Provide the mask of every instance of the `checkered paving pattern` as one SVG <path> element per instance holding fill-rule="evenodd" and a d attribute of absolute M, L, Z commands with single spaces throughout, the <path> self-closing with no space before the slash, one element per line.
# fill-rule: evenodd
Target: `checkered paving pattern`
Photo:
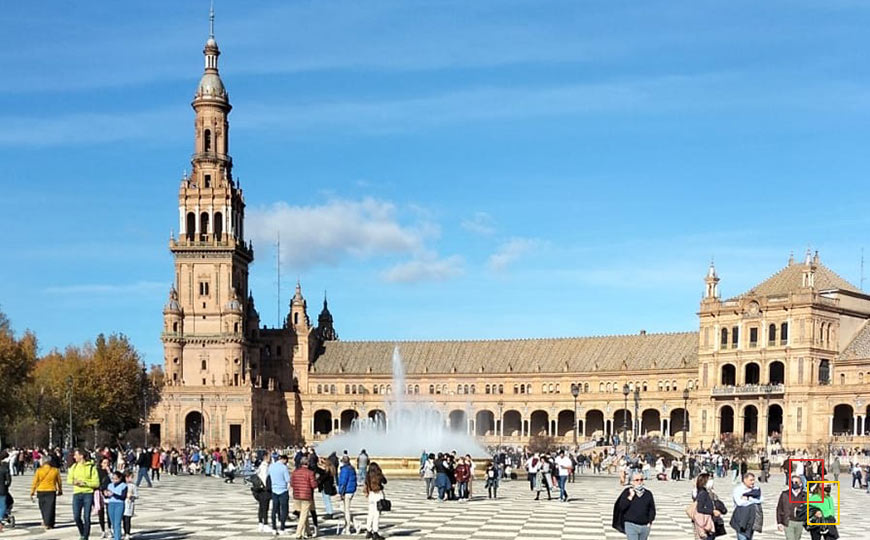
<path fill-rule="evenodd" d="M 430 501 L 424 499 L 422 480 L 393 480 L 387 484 L 387 495 L 393 502 L 393 511 L 382 515 L 381 534 L 410 540 L 521 540 L 614 540 L 625 538 L 610 527 L 613 504 L 621 488 L 614 476 L 578 476 L 576 483 L 568 485 L 570 502 L 535 500 L 526 481 L 502 482 L 498 500 L 487 500 L 481 481 L 475 485 L 473 499 L 467 503 Z M 170 540 L 269 539 L 270 535 L 257 533 L 256 504 L 249 491 L 240 481 L 230 485 L 213 478 L 181 476 L 165 478 L 153 488 L 142 485 L 133 523 L 133 537 L 137 540 Z M 77 540 L 78 534 L 71 518 L 71 497 L 66 493 L 58 502 L 57 529 L 42 531 L 37 505 L 27 499 L 31 475 L 13 478 L 17 527 L 0 534 L 0 538 Z M 689 482 L 648 482 L 656 498 L 658 515 L 650 538 L 666 540 L 692 539 L 692 528 L 684 513 L 692 486 Z M 843 483 L 840 536 L 844 540 L 865 539 L 870 526 L 870 514 L 866 510 L 870 496 Z M 765 523 L 763 538 L 782 538 L 775 525 L 775 503 L 784 478 L 776 475 L 769 484 L 763 484 Z M 321 518 L 319 537 L 363 538 L 359 535 L 338 535 L 339 520 Z M 367 505 L 360 493 L 353 503 L 356 522 L 364 523 Z M 731 485 L 727 479 L 717 479 L 718 493 L 730 493 Z M 94 518 L 91 538 L 99 539 L 99 526 Z M 316 500 L 318 511 L 322 514 L 323 504 L 318 493 Z M 338 512 L 341 506 L 336 497 L 333 508 Z M 287 526 L 295 531 L 295 522 L 290 522 Z M 727 538 L 735 537 L 730 527 Z"/>

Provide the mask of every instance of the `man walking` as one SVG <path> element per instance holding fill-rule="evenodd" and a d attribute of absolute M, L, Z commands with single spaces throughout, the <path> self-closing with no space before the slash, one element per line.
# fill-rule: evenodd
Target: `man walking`
<path fill-rule="evenodd" d="M 151 466 L 151 455 L 149 451 L 139 448 L 136 463 L 138 467 L 138 474 L 136 483 L 137 489 L 143 479 L 148 483 L 148 487 L 154 487 L 148 474 Z"/>
<path fill-rule="evenodd" d="M 735 529 L 738 540 L 752 540 L 755 530 L 757 506 L 763 502 L 761 490 L 755 483 L 755 475 L 752 473 L 745 473 L 742 478 L 742 482 L 735 487 L 732 493 L 732 497 L 735 505 L 730 524 Z"/>
<path fill-rule="evenodd" d="M 288 488 L 290 480 L 290 475 L 287 467 L 288 457 L 286 454 L 282 454 L 279 459 L 271 464 L 268 469 L 268 474 L 271 481 L 272 501 L 272 510 L 271 515 L 272 531 L 274 535 L 278 535 L 279 531 L 276 521 L 276 516 L 280 522 L 280 533 L 284 534 L 289 507 L 289 497 Z"/>
<path fill-rule="evenodd" d="M 309 515 L 314 504 L 313 497 L 314 490 L 317 486 L 314 472 L 309 467 L 309 457 L 303 457 L 299 466 L 293 472 L 291 478 L 291 484 L 293 492 L 294 506 L 294 513 L 298 512 L 298 516 L 297 528 L 295 538 L 302 539 L 306 532 Z M 317 535 L 316 528 L 312 537 Z"/>
<path fill-rule="evenodd" d="M 574 464 L 570 457 L 567 456 L 564 450 L 560 450 L 559 454 L 555 461 L 558 471 L 558 483 L 560 491 L 560 502 L 568 502 L 568 496 L 566 490 L 566 481 L 573 470 Z"/>
<path fill-rule="evenodd" d="M 777 530 L 785 533 L 786 540 L 800 540 L 806 520 L 807 492 L 802 488 L 800 476 L 793 474 L 791 478 L 791 485 L 784 490 L 780 495 L 776 509 Z"/>
<path fill-rule="evenodd" d="M 67 478 L 68 483 L 74 486 L 73 491 L 72 510 L 75 523 L 80 535 L 80 540 L 88 540 L 90 532 L 91 510 L 93 503 L 93 493 L 100 485 L 99 476 L 93 461 L 89 460 L 82 449 L 76 449 L 73 456 L 75 463 L 69 468 Z"/>

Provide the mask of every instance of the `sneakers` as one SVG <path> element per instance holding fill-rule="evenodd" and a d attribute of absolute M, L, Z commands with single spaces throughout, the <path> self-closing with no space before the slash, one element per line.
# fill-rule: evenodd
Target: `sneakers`
<path fill-rule="evenodd" d="M 103 531 L 101 534 L 101 538 L 104 539 L 109 538 L 109 535 L 107 531 Z"/>

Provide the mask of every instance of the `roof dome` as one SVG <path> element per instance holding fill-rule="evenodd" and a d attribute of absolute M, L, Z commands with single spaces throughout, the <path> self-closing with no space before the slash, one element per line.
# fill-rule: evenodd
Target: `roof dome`
<path fill-rule="evenodd" d="M 178 295 L 177 291 L 174 286 L 172 286 L 169 294 L 169 298 L 165 306 L 165 312 L 176 312 L 180 313 L 182 310 L 178 300 Z"/>
<path fill-rule="evenodd" d="M 201 78 L 195 97 L 198 98 L 204 98 L 227 99 L 227 93 L 220 77 L 217 73 L 205 73 Z"/>

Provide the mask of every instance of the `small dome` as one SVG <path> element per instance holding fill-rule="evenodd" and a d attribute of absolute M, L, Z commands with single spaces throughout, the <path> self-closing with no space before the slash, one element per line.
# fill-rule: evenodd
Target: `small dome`
<path fill-rule="evenodd" d="M 215 73 L 205 73 L 201 79 L 196 94 L 196 98 L 210 98 L 227 99 L 227 93 L 222 82 L 219 75 Z"/>
<path fill-rule="evenodd" d="M 212 48 L 217 49 L 218 47 L 216 41 L 213 37 L 209 37 L 205 45 L 206 48 Z"/>
<path fill-rule="evenodd" d="M 178 301 L 178 297 L 177 290 L 172 286 L 169 293 L 169 298 L 165 306 L 165 312 L 172 312 L 181 313 L 182 309 Z"/>

